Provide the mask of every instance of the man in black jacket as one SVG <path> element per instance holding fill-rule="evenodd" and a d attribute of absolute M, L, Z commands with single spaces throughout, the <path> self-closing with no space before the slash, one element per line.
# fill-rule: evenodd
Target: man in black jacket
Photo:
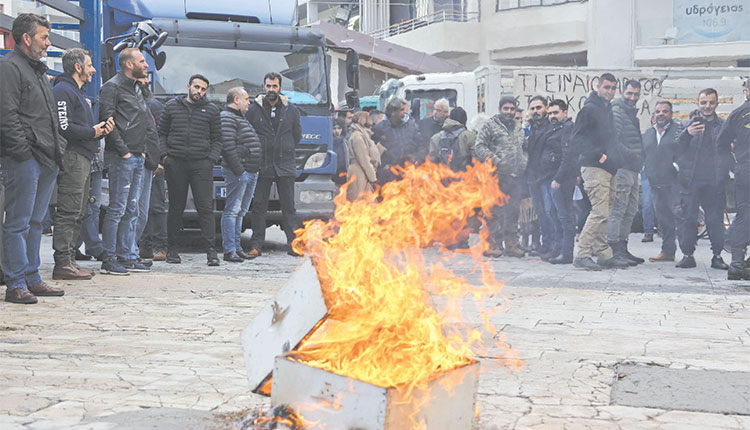
<path fill-rule="evenodd" d="M 728 238 L 731 249 L 732 259 L 728 273 L 728 280 L 750 280 L 750 268 L 744 260 L 745 256 L 745 250 L 750 244 L 750 78 L 744 82 L 746 100 L 744 104 L 733 111 L 727 119 L 720 132 L 717 145 L 720 151 L 727 151 L 730 147 L 734 153 L 737 163 L 735 169 L 735 197 L 737 213 L 732 226 L 732 233 Z"/>
<path fill-rule="evenodd" d="M 127 275 L 131 272 L 150 272 L 149 268 L 138 262 L 132 252 L 135 247 L 138 210 L 138 203 L 145 174 L 144 162 L 147 153 L 164 153 L 158 140 L 147 137 L 156 133 L 154 123 L 137 79 L 146 77 L 148 65 L 142 53 L 137 48 L 126 48 L 119 54 L 118 62 L 121 70 L 101 87 L 99 120 L 114 118 L 115 127 L 107 136 L 106 141 L 105 162 L 108 166 L 109 190 L 109 204 L 102 227 L 102 238 L 104 245 L 104 256 L 100 271 L 105 274 L 120 275 Z"/>
<path fill-rule="evenodd" d="M 403 165 L 407 162 L 417 163 L 419 157 L 421 137 L 417 123 L 405 113 L 409 103 L 402 99 L 395 97 L 386 104 L 385 119 L 373 127 L 373 141 L 383 146 L 385 150 L 381 156 L 381 164 L 377 170 L 378 183 L 383 184 L 397 179 L 396 175 L 390 170 L 394 166 Z"/>
<path fill-rule="evenodd" d="M 167 263 L 180 264 L 181 259 L 176 249 L 181 220 L 186 205 L 188 186 L 191 190 L 200 225 L 203 244 L 207 253 L 207 265 L 217 267 L 220 263 L 214 246 L 215 238 L 215 221 L 213 211 L 213 167 L 221 157 L 221 126 L 218 107 L 208 102 L 205 97 L 209 84 L 208 79 L 204 76 L 197 74 L 190 77 L 187 88 L 189 92 L 186 97 L 178 96 L 167 102 L 159 122 L 159 138 L 166 146 L 167 155 L 164 163 L 169 197 Z"/>
<path fill-rule="evenodd" d="M 710 267 L 726 271 L 728 267 L 721 257 L 724 244 L 723 211 L 725 206 L 725 188 L 728 178 L 731 156 L 728 146 L 717 147 L 717 139 L 724 120 L 717 116 L 718 96 L 716 90 L 708 88 L 699 92 L 698 107 L 699 112 L 684 125 L 686 126 L 677 137 L 678 145 L 678 181 L 680 186 L 681 224 L 679 245 L 684 257 L 676 266 L 680 268 L 688 268 L 697 267 L 693 254 L 697 243 L 698 211 L 699 206 L 703 208 L 713 255 Z"/>
<path fill-rule="evenodd" d="M 64 291 L 47 285 L 41 278 L 38 270 L 40 262 L 39 252 L 42 229 L 41 224 L 51 198 L 62 157 L 64 142 L 59 133 L 55 101 L 46 73 L 47 67 L 40 61 L 51 44 L 49 40 L 49 22 L 42 16 L 27 13 L 18 15 L 12 25 L 12 35 L 16 45 L 13 51 L 0 59 L 0 142 L 6 194 L 2 241 L 4 250 L 2 268 L 7 286 L 5 300 L 12 303 L 31 304 L 38 302 L 36 296 L 62 296 Z"/>
<path fill-rule="evenodd" d="M 83 90 L 84 85 L 91 82 L 93 75 L 96 71 L 92 64 L 90 52 L 79 48 L 74 48 L 65 52 L 62 58 L 64 73 L 58 76 L 54 82 L 53 93 L 57 102 L 57 110 L 60 134 L 68 141 L 62 162 L 62 169 L 58 177 L 58 202 L 53 235 L 53 244 L 55 264 L 52 275 L 53 279 L 75 280 L 92 278 L 94 273 L 79 267 L 75 262 L 75 246 L 81 230 L 82 221 L 87 211 L 90 182 L 91 163 L 99 149 L 99 138 L 109 133 L 114 126 L 112 117 L 95 125 L 93 110 Z"/>
<path fill-rule="evenodd" d="M 261 150 L 260 142 L 253 128 L 244 116 L 248 111 L 250 104 L 249 95 L 243 87 L 234 87 L 227 92 L 227 105 L 221 113 L 222 139 L 222 152 L 223 168 L 226 185 L 226 201 L 221 220 L 222 242 L 224 254 L 224 260 L 230 262 L 240 262 L 252 258 L 242 250 L 240 241 L 244 216 L 247 212 L 252 200 L 260 168 Z"/>
<path fill-rule="evenodd" d="M 570 137 L 581 164 L 581 175 L 585 191 L 591 201 L 592 209 L 579 236 L 579 251 L 573 265 L 588 270 L 599 270 L 603 267 L 612 268 L 626 268 L 628 264 L 612 256 L 612 251 L 606 241 L 607 226 L 611 205 L 615 195 L 615 175 L 617 171 L 614 122 L 610 102 L 614 96 L 617 84 L 616 78 L 611 73 L 604 73 L 598 80 L 596 91 L 592 91 L 578 115 Z M 598 256 L 598 264 L 592 260 L 594 256 Z"/>
<path fill-rule="evenodd" d="M 245 115 L 260 139 L 262 151 L 261 166 L 255 194 L 255 203 L 251 212 L 252 235 L 248 255 L 252 258 L 260 256 L 265 237 L 266 215 L 270 196 L 271 186 L 275 182 L 279 196 L 282 213 L 282 226 L 287 238 L 288 254 L 298 256 L 290 247 L 295 236 L 294 231 L 298 226 L 294 203 L 296 170 L 295 157 L 295 148 L 302 138 L 299 110 L 282 95 L 282 76 L 271 71 L 264 76 L 265 94 L 258 95 Z"/>
<path fill-rule="evenodd" d="M 655 106 L 654 115 L 655 122 L 654 126 L 645 131 L 643 135 L 644 159 L 645 164 L 644 172 L 650 184 L 654 202 L 654 207 L 662 238 L 661 252 L 658 256 L 648 258 L 652 262 L 669 262 L 674 261 L 676 248 L 676 213 L 679 202 L 677 184 L 677 173 L 674 167 L 676 152 L 676 138 L 681 126 L 673 120 L 672 104 L 668 101 L 658 101 Z"/>
<path fill-rule="evenodd" d="M 550 181 L 546 180 L 545 173 L 542 169 L 542 154 L 545 148 L 546 141 L 550 126 L 547 116 L 547 99 L 541 96 L 536 96 L 531 99 L 529 104 L 530 120 L 530 133 L 527 140 L 527 146 L 528 160 L 525 175 L 534 210 L 539 223 L 542 244 L 540 248 L 529 255 L 539 255 L 544 261 L 558 256 L 560 252 L 560 244 L 557 240 L 562 230 L 557 218 L 551 196 Z"/>
<path fill-rule="evenodd" d="M 627 244 L 633 220 L 638 210 L 640 195 L 639 173 L 642 169 L 643 162 L 642 147 L 642 139 L 636 105 L 640 97 L 641 89 L 640 83 L 635 80 L 628 80 L 621 92 L 622 97 L 615 100 L 612 105 L 615 133 L 615 140 L 617 151 L 621 165 L 615 176 L 615 195 L 608 222 L 607 241 L 613 251 L 615 257 L 633 266 L 644 262 L 644 259 L 632 255 L 627 248 Z"/>
<path fill-rule="evenodd" d="M 577 163 L 570 149 L 570 136 L 573 126 L 573 122 L 568 116 L 568 107 L 565 101 L 557 99 L 549 103 L 547 114 L 550 123 L 545 138 L 545 142 L 541 157 L 542 181 L 549 189 L 560 229 L 555 242 L 560 243 L 559 254 L 548 260 L 551 264 L 569 264 L 573 262 L 574 245 L 576 231 L 575 214 L 573 204 L 573 197 L 575 182 L 578 172 Z"/>

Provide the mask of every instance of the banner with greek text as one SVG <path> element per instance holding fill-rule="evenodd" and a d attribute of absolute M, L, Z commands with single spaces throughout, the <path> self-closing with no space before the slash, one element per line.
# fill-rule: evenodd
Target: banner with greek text
<path fill-rule="evenodd" d="M 596 88 L 598 81 L 598 76 L 606 71 L 558 69 L 534 70 L 514 70 L 514 95 L 517 99 L 520 107 L 526 110 L 532 97 L 538 95 L 545 96 L 548 100 L 561 99 L 569 105 L 568 113 L 570 117 L 574 118 L 585 102 L 590 92 Z M 650 76 L 633 71 L 629 71 L 627 75 L 615 74 L 618 81 L 618 89 L 616 97 L 620 97 L 619 89 L 626 81 L 631 79 L 638 80 L 641 85 L 641 97 L 637 104 L 639 119 L 643 129 L 649 126 L 652 112 L 655 104 L 661 97 L 663 85 L 666 75 Z"/>
<path fill-rule="evenodd" d="M 743 40 L 750 40 L 750 0 L 674 0 L 673 24 L 677 31 L 677 44 L 727 42 Z"/>

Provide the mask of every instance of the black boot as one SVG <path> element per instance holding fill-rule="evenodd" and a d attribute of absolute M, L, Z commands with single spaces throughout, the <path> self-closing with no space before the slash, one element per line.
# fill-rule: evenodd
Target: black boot
<path fill-rule="evenodd" d="M 221 264 L 220 263 L 216 250 L 212 248 L 210 248 L 207 252 L 207 265 L 210 266 L 218 266 Z"/>
<path fill-rule="evenodd" d="M 715 269 L 722 270 L 728 270 L 729 266 L 725 263 L 720 255 L 714 255 L 711 260 L 711 267 Z"/>
<path fill-rule="evenodd" d="M 627 266 L 634 266 L 638 264 L 634 261 L 630 260 L 627 256 L 625 248 L 625 242 L 608 242 L 613 252 L 613 257 L 609 259 L 607 265 L 601 263 L 600 261 L 599 264 L 608 267 L 621 267 L 623 262 Z"/>
<path fill-rule="evenodd" d="M 685 255 L 687 256 L 683 256 L 682 260 L 676 264 L 677 269 L 678 268 L 695 268 L 697 265 L 695 260 L 693 256 L 691 255 Z"/>
<path fill-rule="evenodd" d="M 622 249 L 624 250 L 625 255 L 628 260 L 633 261 L 637 264 L 641 264 L 645 262 L 645 259 L 632 255 L 629 251 L 627 247 L 628 247 L 628 241 L 623 241 L 625 242 L 621 242 Z"/>
<path fill-rule="evenodd" d="M 747 267 L 743 259 L 735 260 L 733 260 L 729 266 L 728 271 L 727 280 L 750 280 L 750 268 Z"/>

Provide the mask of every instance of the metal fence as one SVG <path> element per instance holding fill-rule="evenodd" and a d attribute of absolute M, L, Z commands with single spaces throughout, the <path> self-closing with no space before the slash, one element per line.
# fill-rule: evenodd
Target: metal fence
<path fill-rule="evenodd" d="M 547 6 L 551 6 L 568 3 L 576 3 L 588 0 L 496 0 L 496 11 L 524 8 L 528 7 Z"/>
<path fill-rule="evenodd" d="M 479 17 L 478 12 L 466 12 L 454 10 L 441 10 L 432 14 L 404 21 L 376 31 L 368 33 L 371 37 L 382 39 L 404 33 L 433 24 L 443 22 L 477 22 Z"/>

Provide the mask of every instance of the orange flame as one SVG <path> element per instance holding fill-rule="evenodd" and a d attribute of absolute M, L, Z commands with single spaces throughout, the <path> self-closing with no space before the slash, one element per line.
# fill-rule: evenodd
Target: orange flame
<path fill-rule="evenodd" d="M 447 246 L 468 237 L 467 221 L 479 208 L 487 214 L 493 205 L 508 199 L 500 190 L 491 163 L 478 163 L 463 172 L 454 172 L 444 165 L 427 162 L 419 166 L 409 165 L 395 170 L 402 178 L 352 202 L 345 199 L 347 183 L 336 198 L 335 219 L 326 222 L 311 221 L 298 231 L 293 246 L 296 252 L 313 256 L 329 311 L 328 319 L 290 355 L 305 364 L 383 387 L 402 387 L 409 391 L 439 374 L 471 362 L 479 348 L 487 355 L 493 347 L 500 347 L 500 354 L 508 365 L 520 368 L 521 362 L 503 342 L 492 340 L 497 331 L 490 322 L 492 314 L 499 311 L 504 299 L 500 294 L 502 283 L 496 280 L 492 268 L 482 257 L 482 252 L 487 249 L 486 228 L 482 229 L 481 240 L 469 249 L 471 270 L 481 274 L 482 285 L 473 285 L 449 269 L 456 264 L 457 255 L 442 248 L 437 252 L 424 250 L 437 242 Z M 467 305 L 482 316 L 481 324 L 465 325 L 463 312 Z"/>

